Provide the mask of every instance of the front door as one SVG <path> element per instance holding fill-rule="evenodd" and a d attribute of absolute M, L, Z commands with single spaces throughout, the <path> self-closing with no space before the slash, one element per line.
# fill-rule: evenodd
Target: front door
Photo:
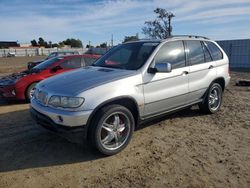
<path fill-rule="evenodd" d="M 158 72 L 153 74 L 151 73 L 146 73 L 143 78 L 144 93 L 145 103 L 144 114 L 145 118 L 159 114 L 164 113 L 164 112 L 181 106 L 186 104 L 188 95 L 188 76 L 189 68 L 186 64 L 184 46 L 182 41 L 172 41 L 166 43 L 160 48 L 155 57 L 152 64 L 149 66 L 153 67 L 157 63 L 170 63 L 172 66 L 172 71 L 168 73 L 162 73 Z"/>

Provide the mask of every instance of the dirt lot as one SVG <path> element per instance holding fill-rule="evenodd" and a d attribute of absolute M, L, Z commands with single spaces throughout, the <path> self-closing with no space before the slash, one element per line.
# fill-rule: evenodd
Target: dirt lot
<path fill-rule="evenodd" d="M 229 88 L 225 91 L 223 106 L 219 113 L 212 115 L 201 114 L 196 107 L 167 116 L 160 121 L 149 123 L 136 131 L 130 144 L 123 152 L 111 157 L 103 157 L 92 152 L 83 145 L 72 143 L 37 127 L 30 117 L 28 110 L 30 105 L 21 103 L 14 103 L 8 104 L 2 101 L 0 105 L 0 187 L 101 187 L 223 187 L 245 187 L 250 188 L 250 88 L 235 86 L 235 79 L 244 78 L 250 79 L 250 73 L 232 73 L 232 80 Z M 0 58 L 0 70 L 2 74 L 25 67 L 26 58 L 11 58 L 7 59 Z"/>

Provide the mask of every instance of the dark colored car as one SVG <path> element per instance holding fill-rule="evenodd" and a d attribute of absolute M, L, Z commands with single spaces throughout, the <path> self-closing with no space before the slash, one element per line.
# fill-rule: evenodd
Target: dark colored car
<path fill-rule="evenodd" d="M 60 51 L 56 52 L 53 52 L 48 55 L 47 58 L 44 59 L 39 61 L 32 62 L 28 62 L 27 67 L 29 69 L 33 68 L 34 67 L 44 61 L 57 56 L 70 55 L 79 55 L 79 52 L 77 51 Z"/>
<path fill-rule="evenodd" d="M 90 65 L 97 60 L 101 56 L 97 55 L 84 54 L 82 55 L 78 55 L 58 56 L 47 60 L 43 62 L 29 70 L 7 76 L 0 79 L 0 97 L 10 99 L 25 100 L 29 101 L 33 94 L 36 84 L 42 80 L 47 78 L 64 72 L 83 67 Z"/>

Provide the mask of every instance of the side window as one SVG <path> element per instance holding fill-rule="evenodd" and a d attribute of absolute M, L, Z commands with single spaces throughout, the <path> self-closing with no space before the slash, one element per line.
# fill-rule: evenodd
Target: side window
<path fill-rule="evenodd" d="M 184 67 L 185 67 L 185 56 L 183 42 L 181 41 L 175 41 L 173 42 L 168 42 L 161 47 L 157 54 L 155 58 L 155 63 L 165 63 L 167 62 L 171 64 L 173 69 Z"/>
<path fill-rule="evenodd" d="M 80 68 L 81 66 L 81 58 L 72 58 L 67 60 L 66 60 L 60 64 L 61 67 L 67 69 L 71 69 Z"/>
<path fill-rule="evenodd" d="M 206 45 L 202 42 L 202 45 L 205 56 L 205 61 L 207 62 L 211 62 L 212 60 L 211 54 L 210 53 Z"/>
<path fill-rule="evenodd" d="M 187 49 L 189 53 L 188 52 L 189 61 L 191 65 L 195 65 L 205 63 L 205 61 L 203 49 L 200 41 L 196 41 L 188 40 L 186 42 L 187 45 Z"/>
<path fill-rule="evenodd" d="M 93 58 L 82 58 L 83 66 L 89 66 L 93 64 L 97 59 Z"/>
<path fill-rule="evenodd" d="M 223 59 L 223 55 L 219 48 L 213 43 L 211 42 L 205 42 L 205 43 L 207 46 L 209 50 L 214 61 L 218 60 Z"/>

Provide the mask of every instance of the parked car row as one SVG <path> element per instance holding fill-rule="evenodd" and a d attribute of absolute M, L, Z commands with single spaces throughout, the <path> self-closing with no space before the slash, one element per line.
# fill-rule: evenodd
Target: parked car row
<path fill-rule="evenodd" d="M 39 61 L 29 62 L 28 61 L 27 68 L 30 69 L 34 67 L 44 61 L 52 58 L 57 56 L 70 55 L 79 55 L 79 52 L 77 51 L 60 51 L 56 52 L 53 52 L 48 55 L 45 59 Z"/>
<path fill-rule="evenodd" d="M 48 59 L 40 63 L 34 67 L 30 69 L 4 77 L 0 79 L 0 96 L 9 99 L 25 100 L 28 101 L 30 100 L 34 92 L 36 84 L 41 81 L 52 76 L 75 69 L 91 65 L 91 64 L 97 60 L 101 56 L 97 55 L 84 54 L 82 55 L 74 55 L 56 56 Z"/>

